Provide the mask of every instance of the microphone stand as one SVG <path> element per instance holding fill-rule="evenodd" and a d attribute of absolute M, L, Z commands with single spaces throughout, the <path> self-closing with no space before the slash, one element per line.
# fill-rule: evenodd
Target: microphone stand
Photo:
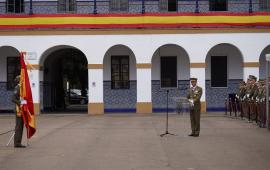
<path fill-rule="evenodd" d="M 166 113 L 167 111 L 166 116 L 166 129 L 165 133 L 164 133 L 159 136 L 164 137 L 166 135 L 172 135 L 177 136 L 175 134 L 169 133 L 168 128 L 168 96 L 169 90 L 166 90 L 167 94 L 167 104 Z"/>

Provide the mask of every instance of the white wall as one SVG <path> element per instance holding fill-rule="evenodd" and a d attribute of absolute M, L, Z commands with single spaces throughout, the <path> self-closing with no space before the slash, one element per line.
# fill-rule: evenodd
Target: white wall
<path fill-rule="evenodd" d="M 36 52 L 38 57 L 36 60 L 29 60 L 30 63 L 35 64 L 39 64 L 40 56 L 47 50 L 52 47 L 60 45 L 65 45 L 72 46 L 82 51 L 86 56 L 89 64 L 103 64 L 103 59 L 107 51 L 112 47 L 119 44 L 122 44 L 126 46 L 133 52 L 136 57 L 136 63 L 151 63 L 152 57 L 156 50 L 160 47 L 167 44 L 175 44 L 185 49 L 190 59 L 190 63 L 199 62 L 204 64 L 207 54 L 211 48 L 218 44 L 225 43 L 231 44 L 239 49 L 242 53 L 244 62 L 258 62 L 262 51 L 266 46 L 270 45 L 270 33 L 214 33 L 210 34 L 162 34 L 122 35 L 56 35 L 52 36 L 44 35 L 40 36 L 36 35 L 22 36 L 0 36 L 0 47 L 7 45 L 17 48 L 20 51 Z M 6 70 L 2 63 L 2 56 L 1 59 L 0 73 Z M 32 79 L 38 79 L 38 74 L 34 74 Z M 136 75 L 131 75 L 132 80 L 136 78 Z M 33 94 L 36 101 L 38 94 Z M 233 62 L 230 64 L 234 64 L 237 62 Z M 201 73 L 203 77 L 205 73 Z M 230 77 L 234 75 L 230 73 Z M 3 79 L 3 75 L 1 75 L 1 79 Z M 157 78 L 157 75 L 153 76 Z"/>
<path fill-rule="evenodd" d="M 177 79 L 180 80 L 188 80 L 190 76 L 190 66 L 188 54 L 180 47 L 175 45 L 165 45 L 156 50 L 156 51 L 153 56 L 152 61 L 152 80 L 160 80 L 160 57 L 163 56 L 177 56 Z"/>
<path fill-rule="evenodd" d="M 243 61 L 241 51 L 238 50 L 237 47 L 227 44 L 220 44 L 222 45 L 218 45 L 212 48 L 209 52 L 206 59 L 206 71 L 205 69 L 206 75 L 206 79 L 209 80 L 211 79 L 211 56 L 227 56 L 227 63 L 228 75 L 228 79 L 243 79 L 243 67 L 242 69 Z"/>

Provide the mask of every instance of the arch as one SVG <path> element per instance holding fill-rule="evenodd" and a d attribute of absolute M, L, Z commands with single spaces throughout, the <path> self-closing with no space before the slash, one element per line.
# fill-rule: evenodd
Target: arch
<path fill-rule="evenodd" d="M 166 111 L 166 102 L 167 104 L 166 97 L 166 90 L 162 90 L 164 85 L 164 83 L 162 86 L 161 77 L 161 57 L 172 57 L 171 59 L 176 61 L 176 77 L 172 77 L 171 81 L 174 87 L 170 89 L 169 96 L 170 98 L 175 97 L 182 97 L 186 96 L 187 88 L 189 87 L 190 69 L 190 59 L 188 54 L 186 50 L 182 47 L 176 44 L 164 44 L 156 49 L 156 50 L 152 56 L 151 60 L 152 66 L 151 74 L 152 80 L 152 98 L 153 112 L 162 112 Z M 175 109 L 175 103 L 176 102 L 171 99 L 169 101 L 169 106 L 171 109 Z M 176 78 L 176 83 L 175 81 Z"/>
<path fill-rule="evenodd" d="M 186 49 L 179 45 L 174 43 L 166 43 L 168 44 L 164 44 L 160 46 L 155 50 L 153 56 L 152 54 L 151 60 L 152 62 L 155 53 L 158 52 L 159 49 L 163 47 L 174 46 L 177 48 L 181 49 L 182 51 L 183 49 L 184 54 L 188 56 L 188 62 L 189 60 L 190 62 L 190 58 L 189 55 L 190 56 L 186 50 Z"/>
<path fill-rule="evenodd" d="M 58 45 L 45 50 L 42 55 L 39 61 L 41 68 L 40 73 L 41 109 L 47 111 L 62 111 L 60 110 L 69 111 L 67 110 L 76 111 L 82 111 L 87 110 L 88 98 L 88 63 L 86 55 L 79 49 L 75 47 L 66 45 Z M 83 107 L 74 106 L 74 104 L 83 104 Z"/>
<path fill-rule="evenodd" d="M 39 61 L 39 65 L 42 66 L 43 66 L 44 62 L 45 61 L 47 56 L 49 56 L 52 52 L 63 49 L 68 49 L 66 48 L 72 49 L 76 49 L 80 51 L 81 51 L 86 57 L 85 53 L 83 51 L 76 47 L 69 45 L 58 45 L 51 47 L 47 49 L 42 53 L 40 58 Z M 87 57 L 86 58 L 88 64 L 88 60 Z"/>
<path fill-rule="evenodd" d="M 20 74 L 20 67 L 19 50 L 13 46 L 5 45 L 4 46 L 0 46 L 0 110 L 13 110 L 14 108 L 14 103 L 10 102 L 12 101 L 13 89 L 14 85 L 15 85 L 13 81 L 15 77 L 19 74 Z M 8 63 L 12 64 L 13 67 L 8 67 Z M 16 66 L 18 67 L 14 67 L 14 64 L 18 65 Z M 7 71 L 9 68 L 9 74 Z"/>
<path fill-rule="evenodd" d="M 165 44 L 157 48 L 151 58 L 152 68 L 152 72 L 158 73 L 161 71 L 159 70 L 154 70 L 154 64 L 160 61 L 156 61 L 157 57 L 159 57 L 162 55 L 173 56 L 177 56 L 177 66 L 180 65 L 180 67 L 177 68 L 177 78 L 180 80 L 185 80 L 189 79 L 190 75 L 189 65 L 190 61 L 189 55 L 188 54 L 186 50 L 182 47 L 176 44 Z M 183 74 L 180 72 L 181 66 L 184 67 L 184 71 L 185 69 L 187 72 Z M 159 75 L 153 75 L 152 73 L 152 78 L 153 80 L 157 79 L 157 76 Z"/>
<path fill-rule="evenodd" d="M 130 54 L 131 54 L 135 57 L 135 61 L 136 61 L 136 57 L 133 51 L 129 46 L 122 44 L 116 44 L 114 45 L 109 47 L 106 51 L 103 56 L 104 56 L 103 59 L 103 64 L 106 56 L 107 58 L 108 53 L 113 50 L 120 48 L 128 50 Z M 115 54 L 119 54 L 122 52 L 120 51 L 115 51 Z"/>
<path fill-rule="evenodd" d="M 224 103 L 226 97 L 227 99 L 228 94 L 237 92 L 239 82 L 243 80 L 243 57 L 242 53 L 239 48 L 232 44 L 226 43 L 221 43 L 214 46 L 209 50 L 205 59 L 206 66 L 205 71 L 205 88 L 207 111 L 218 111 L 224 109 Z M 221 62 L 218 57 L 223 60 L 227 63 L 227 69 L 226 67 L 227 72 L 224 78 L 226 77 L 226 81 L 222 81 L 220 85 L 220 81 L 215 81 L 211 80 L 211 70 L 212 65 L 211 61 L 212 56 L 216 58 L 214 62 Z M 213 57 L 213 63 L 214 59 Z"/>
<path fill-rule="evenodd" d="M 112 46 L 108 49 L 104 55 L 103 62 L 103 82 L 104 80 L 103 86 L 104 91 L 103 95 L 104 103 L 104 109 L 105 113 L 112 112 L 136 112 L 137 92 L 137 80 L 136 57 L 133 52 L 128 46 L 121 44 L 116 45 Z M 115 68 L 117 67 L 115 74 L 118 70 L 120 75 L 115 75 L 115 77 L 119 76 L 119 80 L 123 83 L 120 85 L 116 82 L 117 78 L 112 82 L 112 69 L 113 71 L 112 64 L 112 58 L 115 62 Z M 125 68 L 129 67 L 129 71 L 127 74 Z M 127 83 L 127 75 L 129 80 Z M 126 65 L 128 60 L 128 66 Z"/>
<path fill-rule="evenodd" d="M 265 79 L 266 77 L 266 60 L 265 56 L 266 54 L 270 54 L 270 44 L 264 48 L 261 53 L 259 57 L 259 78 L 261 79 Z M 269 76 L 270 72 L 270 70 L 268 73 Z"/>

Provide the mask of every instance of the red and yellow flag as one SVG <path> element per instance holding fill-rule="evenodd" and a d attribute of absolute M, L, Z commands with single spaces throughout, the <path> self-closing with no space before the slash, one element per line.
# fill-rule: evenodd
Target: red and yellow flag
<path fill-rule="evenodd" d="M 22 115 L 27 131 L 27 137 L 28 139 L 32 137 L 34 134 L 36 130 L 36 124 L 35 117 L 34 108 L 30 83 L 29 79 L 26 65 L 24 61 L 24 57 L 25 53 L 21 51 L 20 56 L 21 69 L 20 84 L 20 98 L 26 101 L 26 103 L 21 105 L 21 109 Z"/>

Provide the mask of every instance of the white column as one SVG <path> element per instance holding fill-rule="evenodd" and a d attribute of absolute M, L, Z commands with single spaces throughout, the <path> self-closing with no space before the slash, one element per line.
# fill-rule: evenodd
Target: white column
<path fill-rule="evenodd" d="M 103 114 L 104 112 L 103 93 L 103 71 L 102 64 L 90 64 L 88 67 L 88 87 L 89 85 L 88 92 L 89 97 L 88 106 L 88 113 L 91 114 Z"/>
<path fill-rule="evenodd" d="M 28 74 L 31 88 L 32 92 L 33 103 L 34 103 L 35 114 L 40 114 L 40 91 L 39 74 L 39 70 L 37 69 L 33 70 L 28 70 Z"/>
<path fill-rule="evenodd" d="M 137 113 L 152 113 L 152 97 L 151 99 L 152 94 L 151 85 L 151 64 L 137 64 L 137 103 L 136 110 L 137 108 Z"/>
<path fill-rule="evenodd" d="M 198 79 L 197 81 L 197 85 L 201 87 L 202 87 L 203 91 L 202 98 L 201 96 L 202 109 L 201 107 L 202 112 L 205 112 L 206 110 L 206 99 L 205 95 L 206 91 L 205 82 L 205 67 L 201 67 L 197 68 L 199 67 L 193 68 L 191 66 L 190 71 L 190 77 L 194 77 Z"/>

